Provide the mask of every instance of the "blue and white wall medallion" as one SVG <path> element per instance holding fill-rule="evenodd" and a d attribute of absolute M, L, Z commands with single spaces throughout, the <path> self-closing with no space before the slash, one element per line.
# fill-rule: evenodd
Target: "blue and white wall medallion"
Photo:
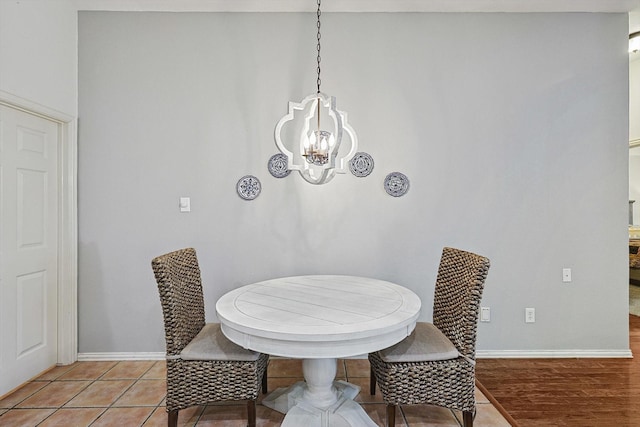
<path fill-rule="evenodd" d="M 277 178 L 283 178 L 289 175 L 291 171 L 288 168 L 288 160 L 287 156 L 281 153 L 279 153 L 270 157 L 268 164 L 268 169 L 271 175 Z"/>
<path fill-rule="evenodd" d="M 403 174 L 399 172 L 392 172 L 386 176 L 384 183 L 385 191 L 390 195 L 394 197 L 399 197 L 404 195 L 408 192 L 410 184 L 409 183 L 409 179 Z"/>
<path fill-rule="evenodd" d="M 374 161 L 372 157 L 368 153 L 364 152 L 357 152 L 351 160 L 349 164 L 349 168 L 352 174 L 358 177 L 365 177 L 369 175 L 372 171 L 374 167 Z"/>
<path fill-rule="evenodd" d="M 261 184 L 257 177 L 250 175 L 246 175 L 239 180 L 236 187 L 238 195 L 245 200 L 252 200 L 256 198 L 260 194 L 261 190 Z"/>

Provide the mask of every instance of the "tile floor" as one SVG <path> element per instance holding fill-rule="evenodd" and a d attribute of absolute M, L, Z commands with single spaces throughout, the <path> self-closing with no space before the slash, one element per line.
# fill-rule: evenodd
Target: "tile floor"
<path fill-rule="evenodd" d="M 44 427 L 58 426 L 75 427 L 123 426 L 127 427 L 146 426 L 167 426 L 167 417 L 164 405 L 166 368 L 164 361 L 99 361 L 95 362 L 78 362 L 72 365 L 56 367 L 26 384 L 16 391 L 0 400 L 0 425 L 4 427 L 18 426 L 23 427 L 35 426 Z M 246 427 L 246 404 L 242 402 L 225 402 L 190 408 L 179 411 L 179 426 L 193 426 Z M 374 396 L 369 395 L 369 362 L 365 359 L 339 360 L 338 378 L 359 385 L 362 390 L 356 399 L 378 425 L 383 426 L 386 412 L 379 393 Z M 460 414 L 441 408 L 425 405 L 402 406 L 396 413 L 396 426 L 401 427 L 460 427 Z M 290 385 L 302 379 L 301 360 L 271 358 L 268 373 L 269 377 L 268 384 L 269 390 Z M 476 389 L 478 406 L 474 427 L 509 427 L 509 424 L 482 393 Z M 258 427 L 280 426 L 284 415 L 260 405 L 260 396 L 257 409 Z"/>

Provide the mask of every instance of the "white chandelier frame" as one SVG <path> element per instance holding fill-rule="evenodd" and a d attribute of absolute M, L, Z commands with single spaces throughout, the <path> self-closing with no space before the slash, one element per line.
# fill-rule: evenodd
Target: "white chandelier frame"
<path fill-rule="evenodd" d="M 349 162 L 357 152 L 358 144 L 358 139 L 355 132 L 348 122 L 347 113 L 337 109 L 335 97 L 318 92 L 308 96 L 298 103 L 290 101 L 288 105 L 288 113 L 279 120 L 276 126 L 274 134 L 277 147 L 286 156 L 289 170 L 297 170 L 306 181 L 312 184 L 323 184 L 332 180 L 336 173 L 343 174 L 349 170 L 348 166 Z M 318 106 L 319 101 L 322 108 L 327 109 L 328 113 L 328 118 L 331 123 L 328 127 L 334 130 L 335 145 L 328 147 L 328 162 L 322 165 L 313 164 L 307 161 L 304 156 L 304 145 L 317 119 L 315 112 Z M 282 136 L 283 130 L 288 123 L 296 120 L 296 113 L 304 115 L 302 126 L 298 139 L 293 141 L 287 146 L 283 141 Z M 343 144 L 345 133 L 348 137 L 350 146 L 348 153 L 339 157 L 340 148 Z M 323 127 L 327 128 L 326 119 Z"/>

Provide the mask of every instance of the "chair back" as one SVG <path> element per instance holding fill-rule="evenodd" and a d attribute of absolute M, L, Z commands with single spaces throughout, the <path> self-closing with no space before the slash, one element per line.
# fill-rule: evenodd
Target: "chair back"
<path fill-rule="evenodd" d="M 186 248 L 156 257 L 151 261 L 160 296 L 164 319 L 167 356 L 178 355 L 182 350 L 198 333 L 205 326 L 205 318 L 203 294 L 200 271 L 195 250 L 191 248 Z"/>
<path fill-rule="evenodd" d="M 485 280 L 487 276 L 490 265 L 489 259 L 472 253 L 457 249 L 446 247 L 443 250 L 438 272 L 435 288 L 433 314 L 433 324 L 445 334 L 457 348 L 461 355 L 475 360 L 476 337 L 480 303 Z"/>

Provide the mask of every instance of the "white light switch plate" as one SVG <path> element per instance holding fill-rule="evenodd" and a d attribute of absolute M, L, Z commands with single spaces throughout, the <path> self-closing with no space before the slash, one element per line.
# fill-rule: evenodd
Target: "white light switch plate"
<path fill-rule="evenodd" d="M 180 209 L 180 212 L 190 212 L 190 198 L 188 197 L 180 197 L 179 205 Z"/>

